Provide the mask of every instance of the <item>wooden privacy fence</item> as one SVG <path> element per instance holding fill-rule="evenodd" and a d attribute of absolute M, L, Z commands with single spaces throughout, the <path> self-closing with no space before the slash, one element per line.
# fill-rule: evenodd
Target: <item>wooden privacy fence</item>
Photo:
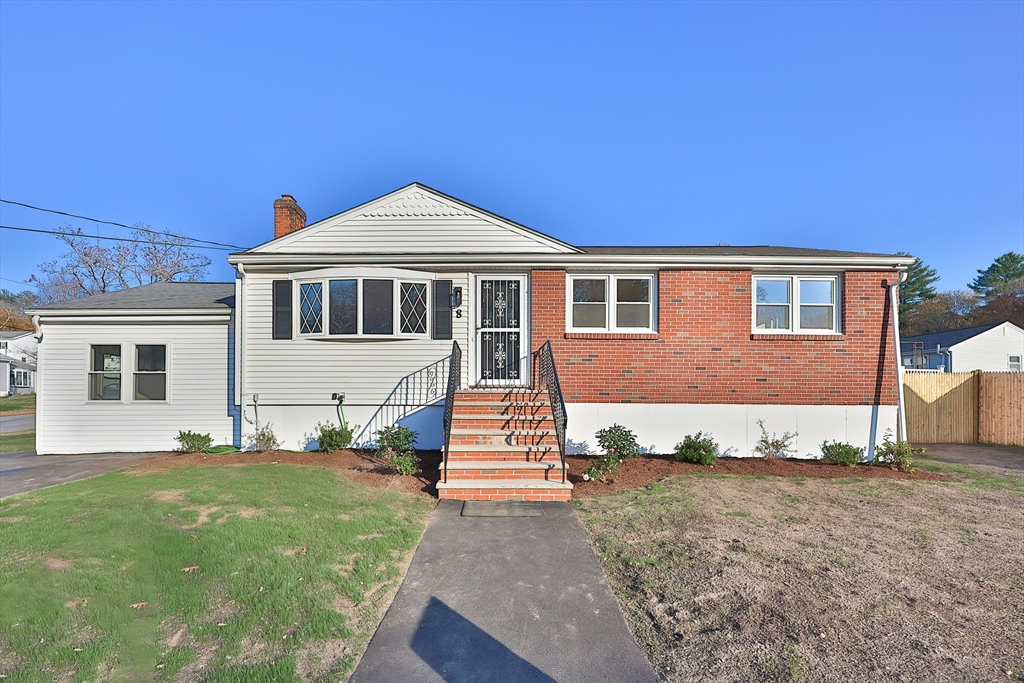
<path fill-rule="evenodd" d="M 904 394 L 907 417 L 908 440 L 913 443 L 993 443 L 1011 445 L 1024 445 L 1024 372 L 963 372 L 955 373 L 906 371 L 904 375 Z"/>

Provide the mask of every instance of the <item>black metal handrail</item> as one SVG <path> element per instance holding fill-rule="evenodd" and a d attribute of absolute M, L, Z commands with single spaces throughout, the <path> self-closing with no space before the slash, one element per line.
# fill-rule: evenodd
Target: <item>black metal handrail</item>
<path fill-rule="evenodd" d="M 457 341 L 453 341 L 452 353 L 449 358 L 448 381 L 445 399 L 444 416 L 444 442 L 443 465 L 443 481 L 447 484 L 447 468 L 449 457 L 450 438 L 455 394 L 461 385 L 461 378 L 462 358 L 461 349 Z"/>
<path fill-rule="evenodd" d="M 449 357 L 444 357 L 401 378 L 388 396 L 353 441 L 357 446 L 370 447 L 375 443 L 378 431 L 396 424 L 401 420 L 418 411 L 436 404 L 444 396 L 447 379 L 446 374 L 449 369 Z"/>
<path fill-rule="evenodd" d="M 564 400 L 561 390 L 550 341 L 548 339 L 536 353 L 539 382 L 547 389 L 555 426 L 562 466 L 562 483 L 566 482 L 566 474 L 565 451 L 567 418 Z"/>

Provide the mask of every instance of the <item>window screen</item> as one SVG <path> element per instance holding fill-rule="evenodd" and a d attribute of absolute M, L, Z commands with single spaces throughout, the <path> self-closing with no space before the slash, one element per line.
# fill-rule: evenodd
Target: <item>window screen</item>
<path fill-rule="evenodd" d="M 393 280 L 372 280 L 368 279 L 363 281 L 363 334 L 390 335 L 394 333 L 394 310 L 393 306 L 394 292 Z"/>
<path fill-rule="evenodd" d="M 134 400 L 140 401 L 149 400 L 161 401 L 166 400 L 166 345 L 136 345 L 136 365 L 134 377 Z"/>
<path fill-rule="evenodd" d="M 329 284 L 329 295 L 330 299 L 329 310 L 330 317 L 329 334 L 358 334 L 358 284 L 356 279 L 347 279 L 345 280 L 331 280 Z"/>
<path fill-rule="evenodd" d="M 422 283 L 408 283 L 404 282 L 400 284 L 400 308 L 400 329 L 403 334 L 425 334 L 427 330 L 427 285 Z"/>

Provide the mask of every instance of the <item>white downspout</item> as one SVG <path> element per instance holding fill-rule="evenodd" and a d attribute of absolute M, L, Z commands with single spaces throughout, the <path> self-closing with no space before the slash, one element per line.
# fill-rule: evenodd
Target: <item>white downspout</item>
<path fill-rule="evenodd" d="M 246 362 L 245 358 L 246 346 L 246 275 L 243 263 L 239 263 L 235 266 L 240 277 L 239 282 L 238 313 L 236 321 L 236 350 L 235 359 L 237 371 L 236 376 L 236 384 L 237 400 L 241 414 L 241 420 L 245 421 L 246 373 Z"/>
<path fill-rule="evenodd" d="M 899 273 L 898 281 L 889 287 L 893 325 L 892 332 L 893 336 L 895 363 L 896 361 L 898 428 L 897 441 L 907 441 L 907 432 L 905 406 L 903 376 L 904 372 L 901 361 L 900 333 L 899 335 L 898 291 L 899 285 L 906 281 L 908 274 L 905 270 Z"/>

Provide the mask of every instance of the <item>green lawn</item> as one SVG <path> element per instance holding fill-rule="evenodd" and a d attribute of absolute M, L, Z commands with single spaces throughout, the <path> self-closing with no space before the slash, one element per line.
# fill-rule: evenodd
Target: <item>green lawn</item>
<path fill-rule="evenodd" d="M 35 449 L 35 430 L 28 430 L 26 431 L 0 433 L 0 454 L 11 453 L 15 453 L 25 451 L 31 451 Z"/>
<path fill-rule="evenodd" d="M 133 681 L 181 678 L 217 681 L 340 680 L 349 673 L 390 601 L 409 555 L 420 539 L 432 501 L 373 489 L 342 480 L 332 471 L 272 465 L 185 467 L 159 472 L 116 472 L 0 501 L 0 668 L 8 681 L 85 680 Z"/>
<path fill-rule="evenodd" d="M 36 394 L 29 394 L 27 395 L 17 395 L 0 398 L 0 414 L 25 411 L 34 411 L 36 404 Z"/>

